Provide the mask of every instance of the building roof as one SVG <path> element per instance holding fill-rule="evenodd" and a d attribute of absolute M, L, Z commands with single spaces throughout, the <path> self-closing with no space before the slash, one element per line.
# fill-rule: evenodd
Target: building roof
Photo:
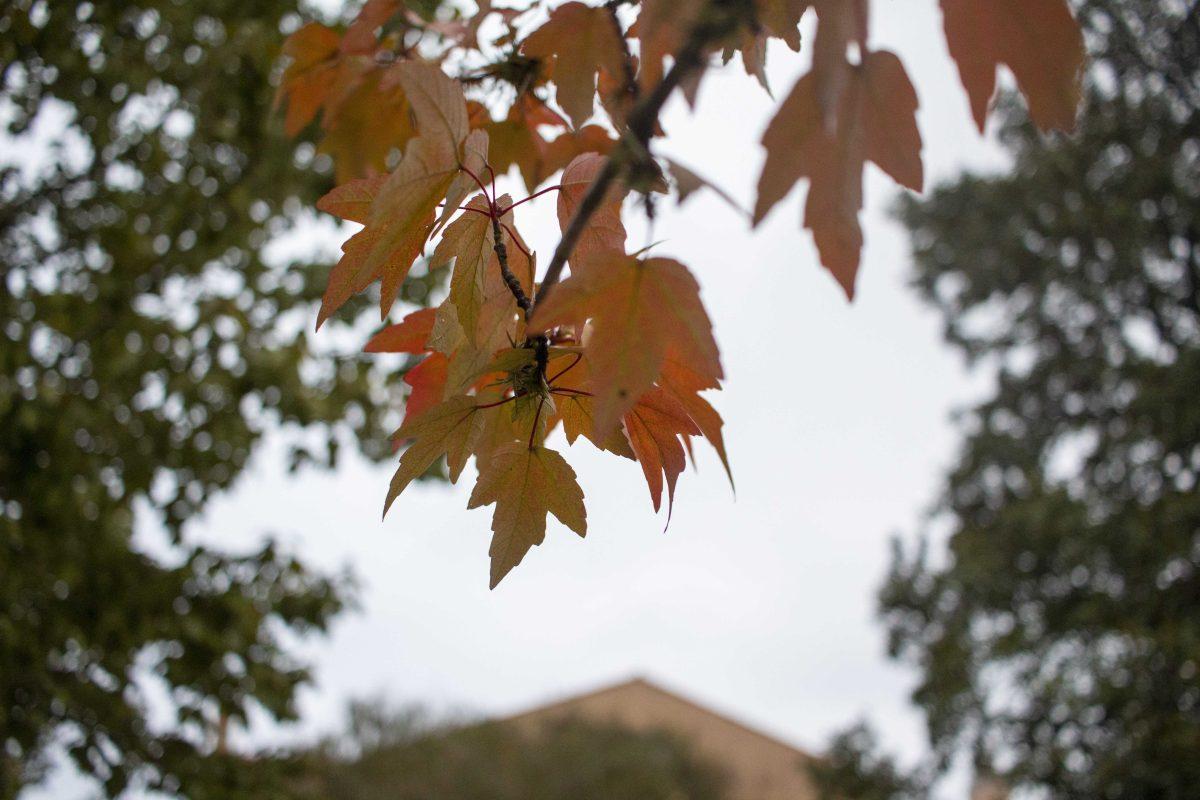
<path fill-rule="evenodd" d="M 725 769 L 730 777 L 730 800 L 816 800 L 816 791 L 806 767 L 813 755 L 642 678 L 630 680 L 560 700 L 510 717 L 505 721 L 521 726 L 537 726 L 546 721 L 569 716 L 619 724 L 637 730 L 659 729 L 672 732 L 691 742 L 697 752 Z"/>

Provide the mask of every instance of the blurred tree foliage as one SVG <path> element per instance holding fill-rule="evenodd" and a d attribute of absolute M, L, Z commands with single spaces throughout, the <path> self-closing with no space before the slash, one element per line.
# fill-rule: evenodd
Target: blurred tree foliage
<path fill-rule="evenodd" d="M 717 767 L 695 754 L 688 743 L 667 732 L 633 730 L 571 717 L 549 723 L 529 731 L 500 721 L 466 725 L 432 724 L 418 709 L 395 713 L 378 704 L 353 706 L 348 734 L 299 759 L 305 777 L 296 795 L 305 800 L 422 800 L 439 797 L 457 800 L 720 800 L 726 797 L 726 777 Z"/>
<path fill-rule="evenodd" d="M 346 601 L 345 579 L 317 575 L 270 544 L 248 555 L 231 555 L 189 542 L 184 530 L 210 497 L 234 484 L 264 433 L 284 423 L 295 465 L 311 460 L 333 465 L 339 440 L 357 433 L 368 456 L 388 453 L 382 410 L 390 406 L 382 379 L 364 360 L 320 358 L 307 338 L 328 265 L 268 265 L 262 252 L 271 239 L 315 222 L 299 213 L 332 184 L 328 166 L 308 142 L 289 142 L 272 110 L 271 75 L 283 33 L 301 23 L 293 0 L 115 3 L 16 0 L 0 6 L 0 114 L 5 126 L 0 182 L 0 799 L 38 777 L 47 750 L 60 745 L 113 796 L 133 781 L 193 796 L 231 797 L 237 784 L 266 775 L 222 754 L 213 728 L 241 721 L 251 706 L 289 719 L 296 689 L 309 675 L 284 649 L 285 634 L 324 630 Z M 133 539 L 135 510 L 169 532 L 169 555 L 149 556 Z M 148 693 L 170 698 L 154 705 L 156 725 L 149 720 Z"/>
<path fill-rule="evenodd" d="M 926 800 L 929 796 L 926 776 L 919 770 L 908 772 L 897 764 L 892 757 L 882 751 L 874 732 L 866 723 L 860 722 L 834 736 L 822 758 L 812 760 L 810 767 L 821 800 Z"/>
<path fill-rule="evenodd" d="M 1089 75 L 1089 101 L 1077 135 L 1044 143 L 1015 117 L 1002 136 L 1016 163 L 1011 177 L 965 176 L 920 199 L 903 200 L 900 216 L 912 232 L 919 292 L 944 316 L 946 338 L 971 360 L 999 368 L 994 394 L 965 418 L 966 440 L 933 522 L 949 527 L 948 553 L 933 557 L 924 541 L 912 550 L 899 546 L 881 600 L 893 654 L 918 664 L 922 679 L 915 693 L 939 758 L 963 751 L 1010 782 L 1063 798 L 1194 798 L 1200 785 L 1200 268 L 1200 13 L 1192 0 L 1090 0 L 1079 5 L 1096 60 Z"/>

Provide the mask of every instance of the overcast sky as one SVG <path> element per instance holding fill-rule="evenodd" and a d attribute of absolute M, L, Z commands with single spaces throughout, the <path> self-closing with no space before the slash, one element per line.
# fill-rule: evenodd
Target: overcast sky
<path fill-rule="evenodd" d="M 872 166 L 867 172 L 866 244 L 857 300 L 850 306 L 831 277 L 818 266 L 810 237 L 799 226 L 802 191 L 791 194 L 755 233 L 711 194 L 696 195 L 682 210 L 663 202 L 653 236 L 660 254 L 679 258 L 698 275 L 729 380 L 713 400 L 723 417 L 737 488 L 735 497 L 715 456 L 701 444 L 698 469 L 682 475 L 670 529 L 653 512 L 639 466 L 598 452 L 582 440 L 564 453 L 578 474 L 588 504 L 588 537 L 583 541 L 551 519 L 547 537 L 495 591 L 487 590 L 490 510 L 465 510 L 474 475 L 470 467 L 457 486 L 413 485 L 381 524 L 378 514 L 393 465 L 374 466 L 349 457 L 336 474 L 285 475 L 277 449 L 264 448 L 236 490 L 212 503 L 192 532 L 206 540 L 242 550 L 271 530 L 313 564 L 334 570 L 350 564 L 362 581 L 361 610 L 343 616 L 332 636 L 303 646 L 316 664 L 317 685 L 304 693 L 302 735 L 339 726 L 347 699 L 371 695 L 487 714 L 504 714 L 636 675 L 645 676 L 801 747 L 819 749 L 830 733 L 865 715 L 881 729 L 888 745 L 911 757 L 922 750 L 923 728 L 906 701 L 913 673 L 885 661 L 882 630 L 874 619 L 875 593 L 887 565 L 889 536 L 916 529 L 958 442 L 949 415 L 987 385 L 940 342 L 939 320 L 906 285 L 911 271 L 906 236 L 886 215 L 898 187 Z M 928 185 L 966 168 L 991 169 L 1004 164 L 994 145 L 978 137 L 944 44 L 935 0 L 874 1 L 874 46 L 898 51 L 917 86 Z M 724 186 L 749 207 L 763 154 L 758 142 L 775 103 L 735 63 L 706 77 L 694 116 L 678 101 L 669 106 L 661 150 Z M 547 257 L 557 238 L 551 195 L 516 218 L 525 238 Z M 784 97 L 808 61 L 773 41 L 769 68 L 777 99 Z M 63 797 L 63 783 L 27 797 Z M 633 225 L 630 247 L 647 244 L 645 232 Z M 264 730 L 255 733 L 260 742 L 280 735 Z"/>

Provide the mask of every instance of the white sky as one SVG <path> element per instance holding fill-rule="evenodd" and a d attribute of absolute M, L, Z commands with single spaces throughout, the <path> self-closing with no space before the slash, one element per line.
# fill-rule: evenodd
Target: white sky
<path fill-rule="evenodd" d="M 738 490 L 734 498 L 716 456 L 701 443 L 699 471 L 682 475 L 670 530 L 654 512 L 638 465 L 596 451 L 582 440 L 564 452 L 580 477 L 588 505 L 588 537 L 583 541 L 551 519 L 547 537 L 493 592 L 487 589 L 490 510 L 465 509 L 474 476 L 470 467 L 458 486 L 415 485 L 397 502 L 385 523 L 378 518 L 392 465 L 372 466 L 353 456 L 334 474 L 285 475 L 278 453 L 264 448 L 234 492 L 214 502 L 192 533 L 227 547 L 247 548 L 265 531 L 275 531 L 310 563 L 333 570 L 350 564 L 362 580 L 362 610 L 343 616 L 331 637 L 304 645 L 316 665 L 318 685 L 304 693 L 302 735 L 339 726 L 347 699 L 382 694 L 393 700 L 500 715 L 634 675 L 649 677 L 802 747 L 819 749 L 830 733 L 865 715 L 882 730 L 887 745 L 911 758 L 922 751 L 923 727 L 907 702 L 913 674 L 884 660 L 883 631 L 874 619 L 875 595 L 887 564 L 889 536 L 915 529 L 959 441 L 948 417 L 987 382 L 965 375 L 959 357 L 940 343 L 940 321 L 905 285 L 911 273 L 906 235 L 885 213 L 898 187 L 870 166 L 864 222 L 867 244 L 853 306 L 818 263 L 809 235 L 799 229 L 801 191 L 782 202 L 756 233 L 708 192 L 679 209 L 664 201 L 653 235 L 659 254 L 677 257 L 697 273 L 729 377 L 724 392 L 711 396 L 723 417 Z M 874 45 L 899 52 L 918 89 L 928 185 L 969 167 L 991 169 L 1004 163 L 994 145 L 978 137 L 944 45 L 935 0 L 884 0 L 874 3 Z M 763 155 L 758 140 L 774 104 L 735 63 L 706 77 L 696 115 L 675 100 L 665 118 L 667 153 L 717 182 L 749 206 Z M 525 238 L 547 257 L 557 235 L 552 194 L 517 219 Z M 772 42 L 771 76 L 778 100 L 785 96 L 808 59 Z M 69 796 L 66 777 L 27 798 Z M 631 232 L 631 248 L 647 243 L 643 232 Z M 280 735 L 263 730 L 259 742 Z"/>

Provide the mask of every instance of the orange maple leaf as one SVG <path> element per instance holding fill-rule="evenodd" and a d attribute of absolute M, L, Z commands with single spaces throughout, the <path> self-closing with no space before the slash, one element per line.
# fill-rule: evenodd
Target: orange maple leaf
<path fill-rule="evenodd" d="M 276 106 L 286 99 L 287 105 L 284 127 L 288 136 L 295 136 L 312 121 L 328 97 L 333 85 L 336 64 L 332 59 L 337 54 L 340 39 L 334 30 L 315 22 L 310 22 L 295 31 L 284 43 L 282 52 L 290 61 L 283 74 L 275 99 Z"/>
<path fill-rule="evenodd" d="M 699 393 L 703 391 L 720 389 L 719 382 L 694 370 L 672 354 L 668 354 L 657 384 L 682 405 L 700 432 L 716 450 L 732 487 L 733 476 L 722 432 L 724 421 L 714 407 Z"/>
<path fill-rule="evenodd" d="M 421 354 L 428 351 L 428 341 L 434 325 L 437 310 L 433 308 L 425 308 L 413 312 L 405 316 L 400 322 L 386 327 L 374 335 L 364 348 L 364 352 L 374 352 Z"/>
<path fill-rule="evenodd" d="M 996 70 L 1001 63 L 1009 67 L 1028 102 L 1030 117 L 1041 130 L 1073 130 L 1081 95 L 1081 75 L 1085 57 L 1083 37 L 1065 0 L 941 0 L 947 44 L 969 97 L 973 116 L 980 131 L 984 130 L 989 107 L 996 89 Z"/>
<path fill-rule="evenodd" d="M 412 388 L 405 404 L 405 423 L 444 399 L 447 374 L 447 359 L 444 354 L 432 351 L 428 344 L 436 318 L 436 308 L 425 308 L 410 313 L 400 322 L 386 327 L 374 335 L 365 346 L 364 351 L 377 353 L 382 352 L 414 354 L 429 354 L 404 374 L 404 381 Z"/>
<path fill-rule="evenodd" d="M 607 10 L 572 1 L 563 4 L 552 11 L 548 20 L 525 40 L 521 49 L 526 56 L 552 62 L 559 106 L 567 113 L 577 129 L 593 114 L 596 89 L 597 73 L 601 68 L 615 75 L 621 71 L 624 52 L 620 30 Z"/>
<path fill-rule="evenodd" d="M 811 179 L 803 222 L 813 233 L 823 265 L 832 272 L 848 296 L 852 299 L 862 244 L 862 233 L 857 216 L 863 205 L 862 176 L 865 161 L 873 161 L 901 185 L 919 191 L 923 183 L 923 167 L 920 159 L 921 139 L 916 123 L 917 96 L 898 58 L 888 51 L 868 52 L 860 65 L 853 68 L 839 101 L 836 132 L 831 133 L 825 127 L 814 74 L 810 72 L 801 78 L 779 109 L 762 138 L 768 154 L 759 183 L 754 219 L 756 225 L 802 176 Z"/>
<path fill-rule="evenodd" d="M 678 477 L 686 466 L 685 448 L 681 437 L 700 435 L 700 430 L 681 403 L 662 389 L 656 387 L 642 395 L 623 417 L 625 430 L 645 476 L 655 511 L 660 510 L 663 485 L 665 475 L 669 501 L 668 520 L 673 507 L 673 498 Z"/>
<path fill-rule="evenodd" d="M 599 209 L 591 216 L 570 257 L 572 267 L 594 257 L 602 257 L 614 254 L 624 255 L 627 232 L 620 218 L 621 206 L 626 190 L 622 187 L 614 187 L 608 194 Z M 575 157 L 563 171 L 557 201 L 557 214 L 561 230 L 565 232 L 598 172 L 603 168 L 606 158 L 598 153 L 588 152 Z"/>
<path fill-rule="evenodd" d="M 801 48 L 799 24 L 804 13 L 810 5 L 810 0 L 755 0 L 755 8 L 758 21 L 771 36 L 782 39 L 791 50 L 798 52 Z"/>
<path fill-rule="evenodd" d="M 426 357 L 406 372 L 403 379 L 411 388 L 405 403 L 405 423 L 420 416 L 443 400 L 446 392 L 448 369 L 448 359 L 444 354 L 435 352 Z"/>
<path fill-rule="evenodd" d="M 598 448 L 632 459 L 636 458 L 623 431 L 618 427 L 603 439 L 596 437 L 592 398 L 589 391 L 590 375 L 587 360 L 581 349 L 552 352 L 547 371 L 547 380 L 554 398 L 554 409 L 547 415 L 547 428 L 552 429 L 561 421 L 568 443 L 572 444 L 582 435 Z"/>
<path fill-rule="evenodd" d="M 401 284 L 434 227 L 436 206 L 447 194 L 464 193 L 461 182 L 455 184 L 465 160 L 483 160 L 487 134 L 476 131 L 470 141 L 466 102 L 460 85 L 434 66 L 410 61 L 392 68 L 416 116 L 420 136 L 411 140 L 398 167 L 384 179 L 354 182 L 352 190 L 336 189 L 321 202 L 336 213 L 350 213 L 366 226 L 343 245 L 343 255 L 331 273 L 318 318 L 318 328 L 337 308 L 376 279 L 382 279 L 380 305 L 381 317 L 386 317 Z"/>
<path fill-rule="evenodd" d="M 711 323 L 699 297 L 699 286 L 687 268 L 675 260 L 664 258 L 637 259 L 616 254 L 586 261 L 541 302 L 529 322 L 530 330 L 546 330 L 556 325 L 575 324 L 582 319 L 590 319 L 593 329 L 583 343 L 591 372 L 588 386 L 593 398 L 596 440 L 603 441 L 623 416 L 656 381 L 669 350 L 699 375 L 715 378 L 722 378 L 718 349 L 712 334 Z"/>

